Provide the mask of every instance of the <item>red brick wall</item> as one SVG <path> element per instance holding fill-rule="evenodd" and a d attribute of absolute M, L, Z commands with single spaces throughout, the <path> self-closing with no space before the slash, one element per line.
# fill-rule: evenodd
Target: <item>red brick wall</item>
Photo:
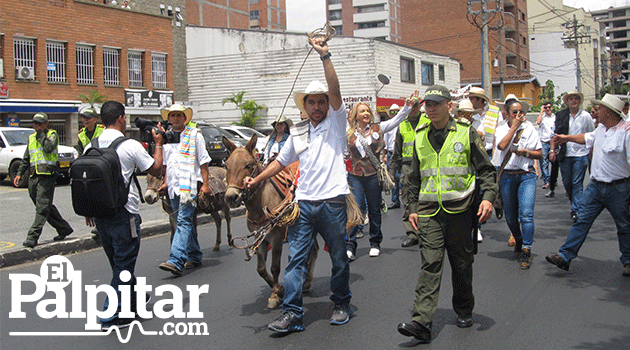
<path fill-rule="evenodd" d="M 199 4 L 197 1 L 191 0 L 186 0 L 186 21 L 188 24 L 195 25 L 201 25 L 200 13 L 199 8 Z"/>
<path fill-rule="evenodd" d="M 173 73 L 172 27 L 170 18 L 147 15 L 98 3 L 69 0 L 2 1 L 2 11 L 12 16 L 0 16 L 0 27 L 5 35 L 4 59 L 5 78 L 9 88 L 9 97 L 15 99 L 39 99 L 78 100 L 77 95 L 88 93 L 90 89 L 98 89 L 110 99 L 124 101 L 124 87 L 128 87 L 127 49 L 138 49 L 144 51 L 143 82 L 145 88 L 152 88 L 151 69 L 151 52 L 167 53 L 167 89 L 174 90 Z M 36 47 L 35 82 L 16 81 L 14 72 L 13 36 L 37 38 Z M 56 84 L 48 83 L 46 77 L 46 39 L 54 39 L 67 42 L 66 49 L 66 83 Z M 95 85 L 78 85 L 76 77 L 76 43 L 94 44 L 94 75 Z M 123 87 L 105 87 L 103 81 L 103 45 L 110 47 L 120 48 L 120 83 Z"/>

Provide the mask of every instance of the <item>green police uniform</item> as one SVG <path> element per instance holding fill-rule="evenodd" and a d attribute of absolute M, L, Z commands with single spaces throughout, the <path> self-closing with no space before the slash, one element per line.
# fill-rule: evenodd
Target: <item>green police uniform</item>
<path fill-rule="evenodd" d="M 28 180 L 28 187 L 29 195 L 36 208 L 36 213 L 34 221 L 27 234 L 27 239 L 33 239 L 36 243 L 42 232 L 43 225 L 47 222 L 56 229 L 59 237 L 64 237 L 70 234 L 73 230 L 68 223 L 62 217 L 56 207 L 52 204 L 53 200 L 58 156 L 57 152 L 58 136 L 56 131 L 49 129 L 46 133 L 42 132 L 34 133 L 29 136 L 29 142 L 17 173 L 21 177 L 28 167 L 30 169 L 30 177 Z"/>
<path fill-rule="evenodd" d="M 415 293 L 413 320 L 430 329 L 437 306 L 443 266 L 444 253 L 446 249 L 452 270 L 453 308 L 459 316 L 471 315 L 474 305 L 474 298 L 472 290 L 472 265 L 474 258 L 474 243 L 472 235 L 473 226 L 477 224 L 473 218 L 478 209 L 473 207 L 475 179 L 483 194 L 483 199 L 493 202 L 497 192 L 496 172 L 475 129 L 451 118 L 444 129 L 438 130 L 431 124 L 422 124 L 418 126 L 409 174 L 405 178 L 410 212 L 419 214 L 418 224 L 422 265 Z"/>
<path fill-rule="evenodd" d="M 86 146 L 90 143 L 92 139 L 100 136 L 105 129 L 105 126 L 101 124 L 96 124 L 95 129 L 91 132 L 85 127 L 79 130 L 78 136 L 78 140 L 77 149 L 80 155 L 82 154 Z"/>

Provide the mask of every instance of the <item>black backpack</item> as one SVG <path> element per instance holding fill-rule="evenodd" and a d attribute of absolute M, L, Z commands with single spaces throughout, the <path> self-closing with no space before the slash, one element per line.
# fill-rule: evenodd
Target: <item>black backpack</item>
<path fill-rule="evenodd" d="M 84 154 L 74 161 L 70 169 L 72 202 L 75 213 L 80 216 L 102 218 L 111 217 L 123 209 L 128 200 L 129 187 L 131 183 L 131 178 L 129 184 L 125 185 L 121 170 L 121 164 L 115 149 L 122 143 L 130 138 L 120 137 L 113 141 L 109 147 L 105 148 L 98 147 L 98 138 L 94 138 L 91 142 L 91 146 Z M 134 172 L 132 177 L 141 193 L 141 189 Z M 141 195 L 140 199 L 144 202 Z"/>

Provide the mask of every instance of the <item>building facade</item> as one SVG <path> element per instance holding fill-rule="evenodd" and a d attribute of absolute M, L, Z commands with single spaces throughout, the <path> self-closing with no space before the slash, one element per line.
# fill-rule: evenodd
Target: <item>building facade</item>
<path fill-rule="evenodd" d="M 249 11 L 250 18 L 249 25 L 249 29 L 285 30 L 287 29 L 286 16 L 286 0 L 248 0 L 250 8 Z"/>
<path fill-rule="evenodd" d="M 381 39 L 390 41 L 400 43 L 402 38 L 401 31 L 401 0 L 327 0 L 327 19 L 336 30 L 339 35 Z"/>
<path fill-rule="evenodd" d="M 622 7 L 611 7 L 605 10 L 593 11 L 590 13 L 594 19 L 600 23 L 600 27 L 602 50 L 601 63 L 602 61 L 602 82 L 612 87 L 617 87 L 617 93 L 619 85 L 626 85 L 630 84 L 630 6 L 624 6 Z"/>

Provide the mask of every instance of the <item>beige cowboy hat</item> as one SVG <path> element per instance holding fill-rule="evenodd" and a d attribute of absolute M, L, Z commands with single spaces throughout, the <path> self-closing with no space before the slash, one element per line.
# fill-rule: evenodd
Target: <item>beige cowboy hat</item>
<path fill-rule="evenodd" d="M 505 101 L 511 100 L 512 99 L 517 101 L 520 103 L 521 103 L 524 113 L 527 113 L 530 107 L 528 103 L 524 101 L 519 99 L 513 94 L 508 94 L 510 95 L 506 96 L 504 102 L 500 103 L 497 103 L 497 105 L 503 109 L 505 106 Z"/>
<path fill-rule="evenodd" d="M 469 97 L 473 96 L 474 97 L 478 97 L 489 103 L 489 99 L 486 94 L 484 89 L 479 87 L 471 87 L 469 91 L 464 94 L 465 97 Z"/>
<path fill-rule="evenodd" d="M 277 123 L 286 123 L 288 127 L 292 127 L 293 125 L 294 124 L 292 120 L 287 117 L 283 115 L 280 115 L 271 123 L 272 127 L 276 128 L 275 127 Z"/>
<path fill-rule="evenodd" d="M 167 109 L 161 109 L 161 114 L 164 121 L 168 120 L 168 116 L 170 112 L 179 111 L 177 112 L 182 112 L 186 115 L 186 120 L 184 124 L 188 124 L 192 118 L 193 110 L 189 107 L 185 107 L 180 104 L 173 104 Z"/>
<path fill-rule="evenodd" d="M 394 103 L 389 109 L 390 110 L 399 110 L 401 109 L 399 105 L 398 107 L 398 105 Z"/>
<path fill-rule="evenodd" d="M 584 98 L 583 94 L 577 91 L 573 90 L 566 93 L 562 98 L 564 104 L 568 106 L 567 101 L 568 97 L 574 95 L 578 96 L 580 98 L 580 102 L 581 104 L 584 100 Z"/>
<path fill-rule="evenodd" d="M 477 110 L 473 107 L 472 103 L 468 98 L 461 100 L 456 108 L 453 108 L 453 112 L 456 113 L 461 111 L 462 112 L 473 113 L 477 113 Z"/>
<path fill-rule="evenodd" d="M 622 112 L 625 102 L 620 99 L 610 94 L 606 94 L 601 100 L 594 99 L 590 101 L 594 104 L 603 105 L 611 110 L 616 113 L 624 120 L 626 119 L 626 115 Z"/>
<path fill-rule="evenodd" d="M 299 110 L 306 115 L 308 115 L 304 107 L 304 97 L 308 95 L 315 94 L 327 94 L 328 92 L 327 88 L 318 80 L 314 80 L 309 84 L 304 92 L 294 92 L 294 101 Z"/>

